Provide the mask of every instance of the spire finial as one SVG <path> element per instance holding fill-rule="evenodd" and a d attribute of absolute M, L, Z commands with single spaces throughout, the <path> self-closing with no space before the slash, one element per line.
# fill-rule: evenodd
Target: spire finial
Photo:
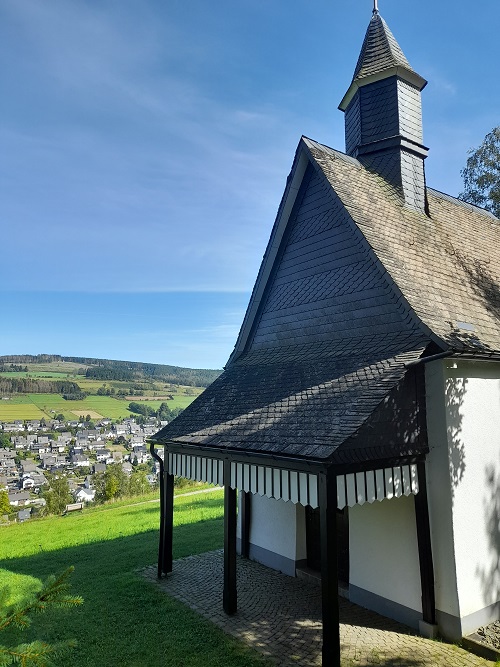
<path fill-rule="evenodd" d="M 373 14 L 378 14 L 378 0 L 374 0 L 374 3 Z"/>

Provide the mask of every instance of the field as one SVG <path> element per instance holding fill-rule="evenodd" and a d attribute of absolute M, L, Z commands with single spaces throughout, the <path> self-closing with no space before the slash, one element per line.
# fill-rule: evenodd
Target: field
<path fill-rule="evenodd" d="M 88 379 L 80 375 L 69 373 L 56 370 L 39 370 L 40 366 L 55 366 L 59 368 L 61 364 L 30 365 L 30 372 L 1 372 L 0 376 L 22 378 L 20 377 L 41 378 L 57 380 L 66 379 L 76 382 L 82 390 L 90 395 L 80 401 L 67 401 L 57 394 L 17 394 L 9 397 L 9 400 L 0 400 L 0 421 L 52 418 L 61 412 L 67 420 L 72 420 L 81 415 L 90 414 L 92 419 L 108 417 L 114 420 L 130 417 L 132 413 L 127 409 L 131 401 L 147 401 L 147 405 L 156 410 L 165 401 L 171 409 L 187 407 L 204 389 L 197 387 L 187 387 L 167 384 L 163 382 L 139 382 L 144 388 L 140 396 L 128 396 L 124 399 L 113 396 L 98 396 L 97 392 L 100 388 L 113 389 L 115 393 L 119 391 L 129 392 L 134 383 L 121 381 L 106 381 Z M 171 400 L 165 400 L 165 396 L 172 396 Z"/>
<path fill-rule="evenodd" d="M 73 420 L 76 416 L 91 414 L 118 419 L 132 416 L 128 409 L 129 401 L 120 400 L 105 396 L 89 396 L 80 401 L 67 401 L 57 394 L 29 394 L 25 396 L 17 396 L 8 401 L 0 400 L 0 420 L 7 421 L 14 419 L 30 419 L 53 418 L 55 414 L 62 413 L 69 420 Z"/>
<path fill-rule="evenodd" d="M 118 665 L 124 667 L 264 667 L 268 663 L 176 601 L 163 594 L 137 574 L 137 569 L 155 563 L 157 555 L 159 510 L 158 503 L 126 504 L 122 503 L 86 511 L 82 514 L 56 517 L 0 528 L 0 588 L 8 584 L 12 590 L 10 603 L 18 601 L 28 590 L 36 590 L 47 575 L 59 572 L 74 564 L 73 591 L 84 597 L 84 604 L 76 609 L 54 610 L 35 617 L 28 631 L 9 631 L 2 633 L 2 643 L 12 644 L 39 638 L 52 642 L 65 638 L 77 638 L 78 648 L 60 663 L 60 667 L 94 667 L 98 665 Z M 212 493 L 175 498 L 174 558 L 222 547 L 223 538 L 223 491 L 217 490 Z M 214 600 L 214 605 L 221 604 L 221 600 Z"/>

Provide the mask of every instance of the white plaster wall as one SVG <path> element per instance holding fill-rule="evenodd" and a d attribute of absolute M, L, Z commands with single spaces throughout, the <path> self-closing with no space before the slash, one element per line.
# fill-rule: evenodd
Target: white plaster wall
<path fill-rule="evenodd" d="M 452 513 L 452 503 L 451 486 L 449 480 L 449 456 L 448 452 L 445 384 L 445 368 L 443 362 L 439 360 L 426 365 L 426 398 L 428 439 L 430 452 L 427 458 L 426 466 L 429 508 L 435 581 L 436 609 L 455 617 L 459 616 L 458 596 L 456 585 L 456 575 Z"/>
<path fill-rule="evenodd" d="M 444 360 L 430 363 L 426 370 L 429 443 L 431 451 L 428 461 L 428 481 L 435 568 L 437 608 L 461 618 L 477 613 L 500 599 L 500 575 L 499 571 L 500 545 L 500 364 L 493 362 L 468 362 Z"/>
<path fill-rule="evenodd" d="M 472 363 L 458 363 L 456 368 L 446 368 L 448 427 L 448 438 L 453 486 L 453 525 L 455 537 L 455 553 L 460 613 L 464 617 L 500 600 L 500 574 L 498 569 L 500 556 L 500 528 L 498 524 L 500 501 L 500 364 Z"/>
<path fill-rule="evenodd" d="M 252 544 L 295 561 L 305 558 L 305 531 L 304 508 L 300 505 L 273 499 L 253 494 L 252 499 L 250 540 Z"/>
<path fill-rule="evenodd" d="M 421 591 L 413 496 L 380 501 L 361 506 L 357 505 L 349 509 L 350 577 L 350 583 L 356 586 L 411 609 L 421 612 Z"/>

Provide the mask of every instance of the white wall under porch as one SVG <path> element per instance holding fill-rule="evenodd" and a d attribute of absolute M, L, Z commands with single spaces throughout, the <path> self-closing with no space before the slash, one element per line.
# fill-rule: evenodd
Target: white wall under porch
<path fill-rule="evenodd" d="M 355 603 L 416 628 L 422 617 L 420 577 L 413 496 L 404 496 L 349 508 L 350 581 L 349 598 Z M 286 574 L 295 576 L 297 566 L 306 560 L 306 531 L 305 508 L 299 504 L 252 495 L 252 501 L 249 558 Z M 238 545 L 241 537 L 241 526 L 238 520 Z"/>
<path fill-rule="evenodd" d="M 427 464 L 429 504 L 435 575 L 437 619 L 441 632 L 451 639 L 458 639 L 482 625 L 500 617 L 500 574 L 498 566 L 500 551 L 500 363 L 453 360 L 448 359 L 429 363 L 426 369 L 427 416 L 430 451 Z"/>
<path fill-rule="evenodd" d="M 291 576 L 295 576 L 297 564 L 306 558 L 305 521 L 305 508 L 301 505 L 252 494 L 251 501 L 251 519 L 249 553 L 250 558 L 260 563 Z M 238 517 L 237 538 L 238 550 L 240 553 L 241 534 L 240 511 Z"/>
<path fill-rule="evenodd" d="M 349 509 L 349 528 L 350 574 L 349 596 L 351 601 L 417 629 L 422 616 L 420 571 L 413 496 L 398 498 L 361 506 L 357 505 Z"/>

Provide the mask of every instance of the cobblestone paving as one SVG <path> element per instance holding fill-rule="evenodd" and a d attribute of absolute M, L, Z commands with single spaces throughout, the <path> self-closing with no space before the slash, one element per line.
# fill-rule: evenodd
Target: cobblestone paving
<path fill-rule="evenodd" d="M 157 581 L 155 565 L 144 569 L 143 574 L 163 590 L 193 609 L 228 633 L 251 646 L 280 667 L 316 667 L 321 665 L 321 611 L 320 588 L 312 583 L 281 574 L 247 559 L 238 559 L 237 566 L 238 596 L 238 612 L 232 617 L 225 615 L 222 608 L 223 570 L 223 551 L 216 551 L 174 561 L 173 572 L 168 578 Z M 425 639 L 412 633 L 407 627 L 360 607 L 340 598 L 342 667 L 365 667 L 376 665 L 391 667 L 492 667 L 494 663 L 479 658 L 453 645 Z"/>

